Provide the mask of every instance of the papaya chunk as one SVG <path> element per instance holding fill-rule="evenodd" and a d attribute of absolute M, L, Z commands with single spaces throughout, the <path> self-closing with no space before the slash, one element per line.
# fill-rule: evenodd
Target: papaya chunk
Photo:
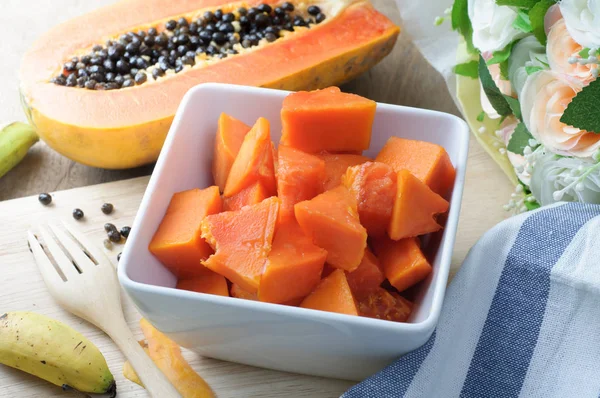
<path fill-rule="evenodd" d="M 260 182 L 257 182 L 234 195 L 230 197 L 223 197 L 223 211 L 233 211 L 238 210 L 245 206 L 257 204 L 261 202 L 265 199 L 270 196 L 266 190 Z"/>
<path fill-rule="evenodd" d="M 358 315 L 358 311 L 356 303 L 349 286 L 344 271 L 338 269 L 322 280 L 311 294 L 304 299 L 300 305 L 300 307 L 351 315 Z"/>
<path fill-rule="evenodd" d="M 394 203 L 397 193 L 397 176 L 390 166 L 379 162 L 368 162 L 360 165 L 348 168 L 345 174 L 342 178 L 343 185 L 353 194 L 356 199 L 358 212 L 361 223 L 366 229 L 369 235 L 373 237 L 384 236 L 391 220 Z"/>
<path fill-rule="evenodd" d="M 394 204 L 392 217 L 388 227 L 388 234 L 391 239 L 396 240 L 425 234 L 437 231 L 442 228 L 435 220 L 436 215 L 447 211 L 449 206 L 448 202 L 413 175 L 407 170 L 403 170 L 397 173 L 397 193 Z"/>
<path fill-rule="evenodd" d="M 282 125 L 282 133 L 281 144 L 296 148 L 309 153 L 318 153 L 324 151 L 332 152 L 361 151 L 369 148 L 373 121 L 375 116 L 376 102 L 353 94 L 343 93 L 336 87 L 330 87 L 325 89 L 306 92 L 302 91 L 290 94 L 284 99 L 281 113 Z"/>
<path fill-rule="evenodd" d="M 358 303 L 359 315 L 379 319 L 400 322 L 405 322 L 409 317 L 412 311 L 413 303 L 396 293 L 391 293 L 381 287 L 377 287 L 359 300 Z"/>
<path fill-rule="evenodd" d="M 361 155 L 351 154 L 332 154 L 325 153 L 315 155 L 325 162 L 325 169 L 326 175 L 323 181 L 323 191 L 327 191 L 337 187 L 342 184 L 342 177 L 348 168 L 354 166 L 367 162 L 372 161 L 372 159 Z"/>
<path fill-rule="evenodd" d="M 258 204 L 244 207 L 240 210 L 220 213 L 208 216 L 201 223 L 202 236 L 216 252 L 203 262 L 206 267 L 228 279 L 250 293 L 257 292 L 264 265 L 271 248 L 279 207 L 279 198 L 271 197 Z"/>
<path fill-rule="evenodd" d="M 433 191 L 442 196 L 445 197 L 453 186 L 456 172 L 447 153 L 443 147 L 432 143 L 395 137 L 391 137 L 384 146 L 376 158 L 376 161 L 385 163 L 389 165 L 397 172 L 406 169 L 430 187 Z"/>
<path fill-rule="evenodd" d="M 280 146 L 278 152 L 277 187 L 278 196 L 281 200 L 280 216 L 283 221 L 294 217 L 294 205 L 299 202 L 311 199 L 323 192 L 323 181 L 325 177 L 325 162 L 317 157 L 289 147 L 284 146 Z"/>
<path fill-rule="evenodd" d="M 245 188 L 257 182 L 261 183 L 270 195 L 276 194 L 276 182 L 274 169 L 273 152 L 273 145 L 270 139 L 270 126 L 268 120 L 260 117 L 250 131 L 246 135 L 238 153 L 233 163 L 226 182 L 224 190 L 224 196 L 230 197 L 241 191 Z"/>
<path fill-rule="evenodd" d="M 215 144 L 212 170 L 215 184 L 218 186 L 221 192 L 224 190 L 226 181 L 234 161 L 239 151 L 246 134 L 250 131 L 251 127 L 236 119 L 224 113 L 219 116 L 218 127 L 215 138 Z"/>
<path fill-rule="evenodd" d="M 347 280 L 352 292 L 354 296 L 358 299 L 367 295 L 372 291 L 377 289 L 385 279 L 385 277 L 379 261 L 371 251 L 367 248 L 365 250 L 363 258 L 358 268 L 351 272 L 347 273 Z"/>
<path fill-rule="evenodd" d="M 303 298 L 308 295 L 319 282 L 327 254 L 327 252 L 313 244 L 312 240 L 306 236 L 295 220 L 278 225 L 271 249 L 262 275 L 258 292 L 258 297 L 260 301 L 275 303 L 282 303 Z"/>
<path fill-rule="evenodd" d="M 362 259 L 366 245 L 367 234 L 365 229 L 360 223 L 357 211 L 356 201 L 346 188 L 341 186 L 317 196 L 309 201 L 304 201 L 295 205 L 295 216 L 304 233 L 310 237 L 315 244 L 327 251 L 327 262 L 334 267 L 343 269 L 347 271 L 352 271 L 358 267 Z"/>
<path fill-rule="evenodd" d="M 397 241 L 394 241 L 387 238 L 382 238 L 373 241 L 373 245 L 378 258 L 383 268 L 386 277 L 392 285 L 400 292 L 405 290 L 423 280 L 429 275 L 432 269 L 430 265 L 420 249 L 418 240 L 415 238 L 409 238 Z"/>
<path fill-rule="evenodd" d="M 177 281 L 176 289 L 187 290 L 202 293 L 225 296 L 229 296 L 229 293 L 226 279 L 222 276 L 216 273 L 210 271 L 202 276 L 191 279 L 182 279 Z"/>
<path fill-rule="evenodd" d="M 212 254 L 212 249 L 201 236 L 200 225 L 205 216 L 221 212 L 222 202 L 217 185 L 204 189 L 194 189 L 177 193 L 173 195 L 163 220 L 155 233 L 149 245 L 149 251 L 166 267 L 176 276 L 181 279 L 192 278 L 203 275 L 207 270 L 200 262 Z"/>
<path fill-rule="evenodd" d="M 239 285 L 235 284 L 232 284 L 230 292 L 231 292 L 231 296 L 234 297 L 247 300 L 258 301 L 258 293 L 250 293 L 242 289 Z"/>

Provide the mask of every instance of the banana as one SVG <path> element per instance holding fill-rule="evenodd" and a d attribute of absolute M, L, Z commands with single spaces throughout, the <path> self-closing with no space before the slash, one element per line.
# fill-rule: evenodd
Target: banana
<path fill-rule="evenodd" d="M 19 122 L 15 122 L 6 126 L 0 130 L 0 178 L 18 164 L 26 155 L 30 147 L 36 143 L 39 139 L 33 127 L 28 124 Z"/>
<path fill-rule="evenodd" d="M 0 363 L 16 368 L 41 378 L 65 389 L 73 389 L 87 393 L 97 393 L 108 394 L 112 397 L 116 397 L 116 383 L 103 356 L 96 346 L 79 333 L 65 324 L 42 315 L 30 312 L 10 312 L 0 316 Z"/>

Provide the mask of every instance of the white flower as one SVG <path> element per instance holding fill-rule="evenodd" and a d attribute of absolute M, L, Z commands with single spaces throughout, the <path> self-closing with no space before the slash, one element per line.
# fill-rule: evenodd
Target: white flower
<path fill-rule="evenodd" d="M 525 67 L 533 67 L 543 69 L 548 69 L 548 62 L 545 49 L 534 36 L 527 36 L 519 41 L 514 45 L 508 61 L 508 72 L 509 78 L 516 93 L 520 95 L 528 75 Z"/>
<path fill-rule="evenodd" d="M 569 32 L 575 41 L 581 45 L 588 48 L 596 48 L 600 46 L 600 0 L 562 0 L 559 6 Z"/>
<path fill-rule="evenodd" d="M 513 23 L 519 14 L 511 8 L 506 6 L 498 6 L 495 0 L 468 0 L 468 13 L 473 29 L 473 45 L 483 53 L 498 51 L 504 48 L 514 40 L 525 36 L 525 33 L 513 27 Z"/>

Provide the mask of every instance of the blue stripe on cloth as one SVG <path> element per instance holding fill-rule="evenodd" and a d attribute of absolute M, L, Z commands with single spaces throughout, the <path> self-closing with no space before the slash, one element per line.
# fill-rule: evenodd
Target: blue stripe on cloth
<path fill-rule="evenodd" d="M 534 213 L 524 221 L 517 238 L 507 257 L 497 288 L 463 386 L 460 396 L 465 398 L 486 397 L 518 397 L 536 344 L 544 315 L 550 287 L 550 272 L 579 229 L 592 218 L 598 215 L 598 207 L 578 204 L 566 204 Z"/>
<path fill-rule="evenodd" d="M 394 398 L 399 397 L 405 394 L 421 365 L 429 353 L 434 344 L 436 333 L 435 331 L 427 342 L 419 348 L 405 355 L 395 362 L 385 368 L 381 371 L 353 387 L 343 394 L 341 398 Z"/>

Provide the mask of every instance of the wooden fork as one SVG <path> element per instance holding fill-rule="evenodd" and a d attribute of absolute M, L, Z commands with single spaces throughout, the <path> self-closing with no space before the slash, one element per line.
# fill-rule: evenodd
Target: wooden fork
<path fill-rule="evenodd" d="M 38 238 L 32 231 L 28 231 L 28 243 L 45 282 L 50 293 L 61 306 L 75 315 L 95 325 L 106 333 L 117 345 L 132 365 L 150 395 L 157 398 L 180 397 L 178 392 L 154 364 L 138 343 L 126 323 L 121 306 L 120 287 L 115 270 L 109 260 L 103 252 L 93 245 L 74 226 L 64 223 L 66 231 L 55 225 L 40 226 L 39 231 L 45 247 L 52 257 L 54 261 L 49 258 Z"/>

